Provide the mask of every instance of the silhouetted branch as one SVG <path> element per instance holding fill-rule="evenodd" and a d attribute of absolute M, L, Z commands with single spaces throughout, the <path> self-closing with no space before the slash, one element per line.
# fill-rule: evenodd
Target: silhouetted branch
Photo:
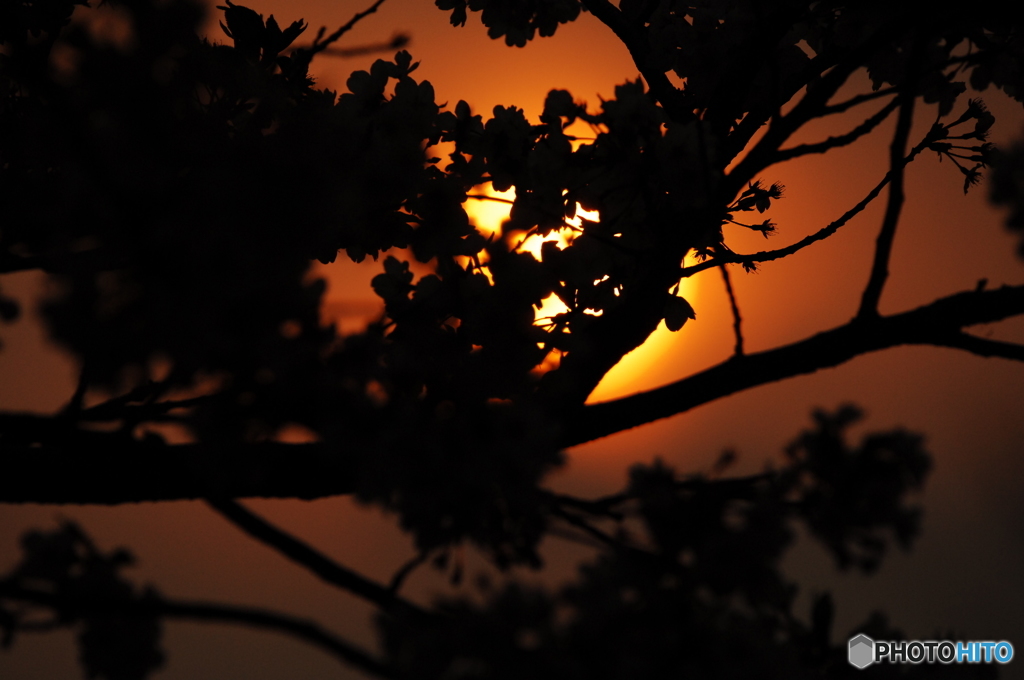
<path fill-rule="evenodd" d="M 890 149 L 890 180 L 888 200 L 882 226 L 876 242 L 875 255 L 869 280 L 864 292 L 858 314 L 861 318 L 878 315 L 878 305 L 887 277 L 892 245 L 905 197 L 903 185 L 906 147 L 913 119 L 914 105 L 916 98 L 912 90 L 907 89 L 900 97 L 900 109 L 895 133 Z"/>
<path fill-rule="evenodd" d="M 751 498 L 753 487 L 776 476 L 774 472 L 765 472 L 746 476 L 712 479 L 698 476 L 680 480 L 675 483 L 675 488 L 681 491 L 699 488 L 712 488 L 723 495 L 739 499 Z M 617 520 L 623 519 L 624 513 L 613 509 L 635 499 L 635 494 L 628 492 L 622 492 L 595 499 L 582 499 L 570 495 L 547 492 L 548 499 L 560 507 L 569 507 L 591 515 L 611 518 Z"/>
<path fill-rule="evenodd" d="M 891 169 L 875 187 L 871 189 L 865 197 L 836 220 L 814 233 L 789 246 L 771 251 L 762 251 L 751 254 L 742 254 L 730 252 L 723 252 L 710 259 L 681 269 L 679 275 L 683 278 L 691 276 L 711 268 L 720 266 L 727 263 L 736 263 L 748 268 L 755 264 L 780 259 L 793 254 L 814 243 L 828 238 L 868 206 L 892 180 L 893 173 Z M 927 135 L 903 160 L 903 166 L 909 164 L 932 140 L 931 135 Z"/>
<path fill-rule="evenodd" d="M 429 556 L 429 551 L 423 551 L 418 554 L 406 562 L 393 576 L 388 585 L 388 590 L 392 593 L 397 593 L 406 579 L 416 568 L 425 563 Z"/>
<path fill-rule="evenodd" d="M 357 13 L 344 25 L 331 34 L 325 39 L 321 41 L 319 35 L 312 46 L 308 49 L 309 57 L 326 50 L 331 44 L 335 42 L 354 27 L 357 23 L 367 16 L 376 12 L 385 0 L 377 0 L 367 9 Z"/>
<path fill-rule="evenodd" d="M 899 103 L 899 99 L 893 99 L 884 107 L 848 133 L 830 137 L 822 142 L 801 145 L 788 149 L 779 150 L 776 162 L 783 162 L 790 159 L 806 155 L 826 152 L 832 149 L 848 145 L 872 131 L 894 111 Z"/>
<path fill-rule="evenodd" d="M 246 533 L 317 575 L 326 582 L 344 589 L 379 606 L 386 611 L 402 610 L 413 614 L 426 615 L 419 607 L 399 597 L 389 588 L 382 586 L 331 560 L 321 553 L 287 533 L 279 529 L 233 500 L 222 498 L 208 498 L 206 503 Z"/>
<path fill-rule="evenodd" d="M 733 317 L 733 327 L 735 338 L 735 346 L 734 351 L 735 355 L 740 356 L 744 354 L 744 345 L 742 331 L 742 321 L 735 295 L 727 269 L 726 265 L 724 264 L 719 267 L 721 272 L 728 296 Z"/>
<path fill-rule="evenodd" d="M 722 188 L 723 196 L 730 197 L 736 195 L 760 172 L 776 162 L 779 148 L 794 133 L 807 122 L 823 115 L 829 101 L 847 81 L 850 75 L 860 68 L 869 54 L 903 30 L 906 22 L 905 18 L 893 22 L 853 49 L 837 62 L 835 66 L 807 88 L 807 92 L 787 115 L 772 120 L 766 133 L 727 176 Z"/>
<path fill-rule="evenodd" d="M 510 199 L 482 194 L 468 194 L 467 198 L 486 201 L 490 201 L 503 203 L 511 205 L 515 203 L 515 201 Z"/>
<path fill-rule="evenodd" d="M 74 393 L 61 412 L 66 415 L 73 416 L 81 413 L 84 400 L 88 387 L 88 375 L 85 366 L 81 366 L 79 371 L 79 375 Z"/>
<path fill-rule="evenodd" d="M 552 513 L 572 526 L 580 530 L 585 534 L 601 544 L 614 548 L 620 548 L 624 545 L 612 536 L 592 525 L 584 519 L 559 507 L 552 508 Z"/>
<path fill-rule="evenodd" d="M 546 492 L 550 501 L 557 506 L 570 507 L 592 515 L 609 517 L 615 519 L 621 519 L 622 514 L 611 509 L 633 497 L 625 493 L 620 493 L 596 499 L 582 499 L 569 495 Z"/>
<path fill-rule="evenodd" d="M 1005 286 L 996 290 L 963 292 L 937 300 L 913 310 L 890 316 L 862 318 L 795 343 L 763 352 L 736 357 L 670 385 L 616 400 L 585 406 L 567 426 L 561 444 L 569 447 L 687 411 L 695 407 L 749 388 L 839 365 L 857 356 L 882 349 L 905 345 L 950 346 L 949 338 L 959 329 L 973 325 L 998 321 L 1024 313 L 1024 286 Z"/>
<path fill-rule="evenodd" d="M 893 94 L 897 92 L 897 88 L 893 87 L 887 87 L 868 93 L 858 95 L 837 104 L 827 106 L 823 110 L 823 115 L 829 115 L 841 113 L 866 102 Z"/>
<path fill-rule="evenodd" d="M 404 48 L 409 44 L 410 40 L 409 36 L 404 34 L 396 34 L 392 39 L 387 42 L 363 45 L 346 48 L 330 47 L 318 50 L 318 53 L 324 56 L 343 58 L 349 58 Z M 308 50 L 314 48 L 313 44 L 300 48 Z"/>
<path fill-rule="evenodd" d="M 321 443 L 295 443 L 268 442 L 213 446 L 197 443 L 170 445 L 156 437 L 134 438 L 130 432 L 105 432 L 82 429 L 66 417 L 0 412 L 0 502 L 119 504 L 146 501 L 200 499 L 208 494 L 211 485 L 230 497 L 280 497 L 309 499 L 348 493 L 354 489 L 354 473 L 344 453 Z"/>
<path fill-rule="evenodd" d="M 553 524 L 548 527 L 547 532 L 549 536 L 561 539 L 588 548 L 599 550 L 604 549 L 605 544 L 576 528 L 571 526 L 562 526 L 557 524 Z"/>
<path fill-rule="evenodd" d="M 1024 361 L 1024 345 L 1013 343 L 982 338 L 962 332 L 950 336 L 935 343 L 952 348 L 962 349 L 983 357 L 996 357 Z"/>
<path fill-rule="evenodd" d="M 210 603 L 168 600 L 150 593 L 138 600 L 119 600 L 69 596 L 20 587 L 11 583 L 0 581 L 0 597 L 46 607 L 63 612 L 83 616 L 110 614 L 145 617 L 153 616 L 188 620 L 239 624 L 287 634 L 313 645 L 345 662 L 377 677 L 391 678 L 393 674 L 389 668 L 363 650 L 327 631 L 317 623 L 257 608 L 223 605 Z M 20 631 L 26 630 L 24 623 L 16 628 Z M 47 621 L 44 630 L 53 627 Z"/>

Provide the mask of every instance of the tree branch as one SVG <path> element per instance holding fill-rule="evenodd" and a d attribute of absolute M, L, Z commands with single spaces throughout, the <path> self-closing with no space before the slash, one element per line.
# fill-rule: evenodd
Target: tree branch
<path fill-rule="evenodd" d="M 348 493 L 354 489 L 354 469 L 346 453 L 323 443 L 297 444 L 270 442 L 214 447 L 201 443 L 171 445 L 154 436 L 139 439 L 126 432 L 105 432 L 82 429 L 68 417 L 0 413 L 0 502 L 73 503 L 115 504 L 147 501 L 200 499 L 208 495 L 212 485 L 218 492 L 231 497 L 280 497 L 309 499 Z"/>
<path fill-rule="evenodd" d="M 620 399 L 584 407 L 566 427 L 561 445 L 569 447 L 681 413 L 731 394 L 757 386 L 839 365 L 861 354 L 903 345 L 957 346 L 950 341 L 959 329 L 977 324 L 994 322 L 1024 313 L 1024 286 L 1005 286 L 996 290 L 964 292 L 940 299 L 919 308 L 891 316 L 859 319 L 792 344 L 758 353 L 735 357 L 706 370 L 666 386 Z M 974 345 L 999 356 L 1001 350 L 1010 355 L 1010 348 L 990 341 L 982 341 L 986 346 Z"/>
<path fill-rule="evenodd" d="M 794 133 L 808 121 L 827 114 L 827 103 L 854 72 L 863 65 L 868 55 L 885 42 L 892 39 L 904 28 L 907 21 L 905 17 L 894 21 L 887 29 L 879 31 L 860 45 L 851 50 L 814 84 L 808 86 L 806 94 L 787 115 L 773 120 L 765 134 L 727 176 L 722 188 L 726 200 L 739 192 L 760 172 L 776 162 L 779 147 Z"/>
<path fill-rule="evenodd" d="M 848 145 L 872 131 L 889 116 L 899 103 L 898 99 L 894 98 L 888 104 L 875 114 L 867 119 L 851 131 L 843 135 L 833 136 L 821 142 L 810 144 L 806 144 L 778 151 L 775 162 L 783 162 L 798 157 L 811 154 L 824 153 L 832 149 Z"/>
<path fill-rule="evenodd" d="M 233 606 L 198 602 L 168 600 L 150 593 L 137 600 L 101 600 L 96 598 L 74 597 L 20 587 L 11 583 L 0 581 L 0 597 L 42 606 L 64 612 L 71 611 L 80 616 L 111 614 L 145 617 L 161 617 L 223 623 L 240 624 L 287 634 L 313 645 L 345 662 L 377 677 L 390 678 L 395 676 L 389 668 L 363 650 L 325 630 L 317 623 L 257 608 Z"/>
<path fill-rule="evenodd" d="M 561 507 L 553 507 L 552 514 L 562 519 L 572 526 L 578 529 L 601 545 L 609 547 L 613 549 L 620 549 L 624 547 L 624 544 L 605 532 L 592 525 L 584 519 L 567 511 Z"/>
<path fill-rule="evenodd" d="M 204 498 L 209 492 L 209 478 L 216 476 L 226 497 L 267 497 L 311 499 L 349 493 L 354 490 L 354 471 L 344 455 L 321 444 L 293 444 L 271 443 L 240 445 L 230 450 L 197 444 L 167 445 L 158 441 L 133 439 L 121 434 L 75 430 L 67 435 L 67 418 L 0 413 L 0 502 L 79 503 L 117 503 Z M 959 293 L 897 315 L 856 321 L 782 347 L 732 359 L 670 385 L 622 399 L 583 407 L 569 416 L 560 445 L 568 447 L 671 416 L 748 388 L 842 364 L 861 354 L 902 345 L 929 345 L 964 349 L 980 355 L 1020 359 L 1018 346 L 968 336 L 957 338 L 960 329 L 1024 314 L 1024 286 Z M 33 431 L 43 430 L 54 436 L 29 442 L 13 435 L 27 429 Z"/>
<path fill-rule="evenodd" d="M 309 570 L 328 583 L 346 590 L 388 611 L 394 612 L 398 610 L 424 617 L 427 613 L 415 605 L 399 597 L 390 589 L 380 585 L 331 560 L 318 551 L 276 527 L 236 502 L 228 499 L 205 499 L 210 506 L 243 531 L 293 561 Z"/>
<path fill-rule="evenodd" d="M 735 343 L 734 354 L 741 357 L 744 353 L 744 344 L 742 332 L 742 320 L 730 278 L 725 263 L 719 267 L 723 278 L 730 303 L 733 319 L 733 327 L 735 338 Z"/>
<path fill-rule="evenodd" d="M 318 38 L 308 50 L 310 59 L 314 55 L 325 50 L 349 31 L 360 21 L 371 14 L 375 13 L 385 0 L 376 0 L 369 8 L 355 14 L 346 24 L 342 26 L 322 41 Z"/>
<path fill-rule="evenodd" d="M 905 197 L 903 185 L 906 147 L 913 119 L 915 95 L 909 87 L 899 96 L 900 108 L 895 134 L 890 149 L 890 170 L 888 174 L 891 178 L 887 206 L 881 229 L 877 239 L 874 260 L 869 280 L 864 292 L 858 314 L 859 319 L 878 315 L 878 305 L 888 274 L 888 265 L 891 254 L 892 245 Z"/>
<path fill-rule="evenodd" d="M 941 339 L 936 344 L 952 348 L 962 349 L 977 355 L 988 358 L 993 357 L 1005 358 L 1024 362 L 1024 345 L 981 338 L 965 332 L 960 332 Z"/>
<path fill-rule="evenodd" d="M 429 556 L 430 551 L 422 551 L 410 559 L 397 570 L 389 582 L 388 589 L 391 593 L 397 593 L 407 579 L 416 568 L 425 563 Z"/>
<path fill-rule="evenodd" d="M 751 254 L 743 254 L 724 252 L 711 259 L 680 269 L 679 276 L 683 278 L 692 276 L 702 271 L 728 263 L 736 263 L 748 268 L 755 264 L 780 259 L 793 254 L 814 243 L 828 238 L 868 206 L 892 180 L 893 173 L 891 169 L 875 187 L 871 189 L 865 197 L 835 221 L 812 234 L 789 246 L 771 251 L 762 251 Z M 904 166 L 913 161 L 931 142 L 932 138 L 929 133 L 903 160 Z"/>
<path fill-rule="evenodd" d="M 823 111 L 825 115 L 830 115 L 844 112 L 863 103 L 892 94 L 896 93 L 897 89 L 894 87 L 887 87 L 868 93 L 861 94 L 839 103 L 827 106 Z"/>
<path fill-rule="evenodd" d="M 346 48 L 336 48 L 332 47 L 322 48 L 317 52 L 324 56 L 335 57 L 344 59 L 376 53 L 401 49 L 408 45 L 410 41 L 410 37 L 406 34 L 398 33 L 393 36 L 392 39 L 386 42 L 362 45 Z M 305 46 L 297 47 L 295 51 L 299 49 L 304 49 L 308 50 L 314 47 L 314 44 Z"/>

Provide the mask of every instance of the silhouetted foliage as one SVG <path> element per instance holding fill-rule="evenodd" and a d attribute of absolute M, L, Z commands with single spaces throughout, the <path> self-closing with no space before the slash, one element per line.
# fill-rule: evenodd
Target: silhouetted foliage
<path fill-rule="evenodd" d="M 437 0 L 457 27 L 478 10 L 490 36 L 520 47 L 589 11 L 625 43 L 642 75 L 593 110 L 562 89 L 549 92 L 537 123 L 515 107 L 496 107 L 486 119 L 463 101 L 444 109 L 406 51 L 351 74 L 343 94 L 316 87 L 308 66 L 380 2 L 335 32 L 296 48 L 306 22 L 282 24 L 230 1 L 220 8 L 229 45 L 198 37 L 204 9 L 193 0 L 113 0 L 103 7 L 123 30 L 112 37 L 94 29 L 85 0 L 0 0 L 0 273 L 40 270 L 49 278 L 42 314 L 48 332 L 81 363 L 81 382 L 65 409 L 49 416 L 0 413 L 0 502 L 97 502 L 201 497 L 251 535 L 380 607 L 385 654 L 380 661 L 310 624 L 265 612 L 172 602 L 120 580 L 127 553 L 102 554 L 74 525 L 24 538 L 25 558 L 0 584 L 0 624 L 7 644 L 39 623 L 25 612 L 50 612 L 52 627 L 79 626 L 85 674 L 114 680 L 143 678 L 161 663 L 158 622 L 167 615 L 242 621 L 295 634 L 376 675 L 399 677 L 834 677 L 854 673 L 832 627 L 832 600 L 820 595 L 808 619 L 792 609 L 796 588 L 777 569 L 799 523 L 831 552 L 839 568 L 876 569 L 891 539 L 906 548 L 918 532 L 918 511 L 905 502 L 930 467 L 919 437 L 900 431 L 871 435 L 852 448 L 844 433 L 861 415 L 853 406 L 824 414 L 786 450 L 784 466 L 752 477 L 683 475 L 659 463 L 634 468 L 623 493 L 597 501 L 559 496 L 541 486 L 564 448 L 687 410 L 739 390 L 841 363 L 861 353 L 902 344 L 932 344 L 1021 360 L 1024 348 L 967 335 L 963 328 L 1024 313 L 1024 287 L 967 291 L 900 314 L 881 317 L 877 308 L 903 200 L 903 170 L 926 149 L 953 163 L 970 189 L 994 155 L 986 136 L 995 119 L 980 100 L 960 95 L 993 86 L 1024 100 L 1024 43 L 1012 5 L 983 2 L 945 6 L 882 2 L 574 0 Z M 829 237 L 888 187 L 888 203 L 869 284 L 853 322 L 792 345 L 746 356 L 735 296 L 736 355 L 727 362 L 663 389 L 599 405 L 584 404 L 602 377 L 661 324 L 680 332 L 698 313 L 679 293 L 679 280 L 713 267 L 752 269 Z M 426 612 L 390 589 L 351 572 L 252 515 L 232 499 L 255 496 L 309 498 L 345 492 L 395 512 L 426 560 L 444 568 L 456 547 L 472 543 L 499 567 L 541 564 L 536 545 L 558 527 L 592 544 L 600 555 L 561 591 L 488 585 L 484 602 L 447 601 Z M 888 170 L 864 200 L 811 237 L 777 250 L 741 255 L 727 245 L 722 225 L 736 224 L 771 237 L 779 227 L 768 214 L 785 189 L 762 176 L 773 164 L 851 144 L 896 116 Z M 324 284 L 310 277 L 311 262 L 332 263 L 339 256 L 383 261 L 372 286 L 386 312 L 364 332 L 344 337 L 319 320 Z M 464 210 L 470 195 L 486 184 L 516 191 L 509 219 L 495 236 L 484 236 Z M 805 123 L 873 104 L 860 125 L 819 143 L 782 148 Z M 1022 227 L 1021 149 L 1002 155 L 993 198 L 1014 205 L 1010 226 Z M 909 139 L 917 100 L 938 104 L 938 119 L 920 140 Z M 877 672 L 914 677 L 935 671 L 985 673 L 980 667 L 890 666 Z M 865 67 L 874 90 L 837 101 L 851 74 Z M 524 235 L 565 235 L 567 247 L 545 242 L 539 258 L 519 247 Z M 286 444 L 279 434 L 295 424 L 312 434 L 312 443 Z M 553 295 L 566 311 L 538 320 L 535 311 Z M 859 630 L 882 637 L 899 635 L 877 617 Z M 0 296 L 0 320 L 18 316 L 17 301 Z M 569 127 L 580 120 L 592 127 L 593 139 L 576 138 Z M 157 426 L 178 426 L 182 439 L 168 441 Z M 579 206 L 600 216 L 569 225 Z"/>

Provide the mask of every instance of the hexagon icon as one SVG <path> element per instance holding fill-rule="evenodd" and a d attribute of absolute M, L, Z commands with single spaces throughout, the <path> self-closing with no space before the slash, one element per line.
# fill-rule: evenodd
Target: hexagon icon
<path fill-rule="evenodd" d="M 849 640 L 848 655 L 848 659 L 850 664 L 859 669 L 863 669 L 872 664 L 873 662 L 874 640 L 863 634 L 859 634 Z"/>

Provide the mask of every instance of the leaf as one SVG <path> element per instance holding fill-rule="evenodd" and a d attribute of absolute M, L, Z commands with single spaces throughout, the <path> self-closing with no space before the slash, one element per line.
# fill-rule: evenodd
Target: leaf
<path fill-rule="evenodd" d="M 666 326 L 669 330 L 675 332 L 680 330 L 685 324 L 687 320 L 696 318 L 694 310 L 688 301 L 681 297 L 677 296 L 669 296 L 665 306 L 664 315 Z"/>

